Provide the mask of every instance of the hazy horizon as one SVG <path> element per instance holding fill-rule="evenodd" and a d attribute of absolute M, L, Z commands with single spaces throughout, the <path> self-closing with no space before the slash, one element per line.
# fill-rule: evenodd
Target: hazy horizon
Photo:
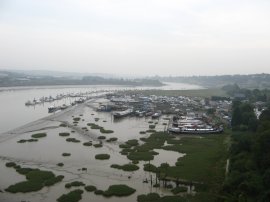
<path fill-rule="evenodd" d="M 90 0 L 67 1 L 59 0 L 38 1 L 30 0 L 21 1 L 17 0 L 2 0 L 0 4 L 0 69 L 13 70 L 43 70 L 69 72 L 145 76 L 165 76 L 222 75 L 270 73 L 270 15 L 269 11 L 270 2 L 265 0 L 252 1 L 212 0 L 192 0 L 144 1 L 140 0 L 136 1 L 124 0 L 113 1 L 105 0 L 96 1 Z"/>

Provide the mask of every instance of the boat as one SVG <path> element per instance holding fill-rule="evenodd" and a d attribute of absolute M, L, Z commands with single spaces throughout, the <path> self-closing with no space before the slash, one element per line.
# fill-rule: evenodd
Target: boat
<path fill-rule="evenodd" d="M 60 107 L 51 106 L 49 107 L 48 108 L 48 113 L 52 113 L 60 109 L 58 108 Z"/>
<path fill-rule="evenodd" d="M 26 102 L 25 101 L 25 105 L 28 106 L 35 105 L 35 103 L 34 103 L 29 100 Z"/>
<path fill-rule="evenodd" d="M 168 131 L 173 133 L 182 134 L 215 134 L 222 133 L 223 131 L 223 127 L 215 128 L 187 128 L 175 127 L 172 127 L 168 128 Z"/>
<path fill-rule="evenodd" d="M 161 111 L 159 111 L 155 112 L 152 116 L 152 119 L 155 119 L 160 117 L 161 115 Z"/>
<path fill-rule="evenodd" d="M 138 110 L 136 111 L 135 112 L 136 116 L 141 117 L 143 117 L 145 115 L 145 111 Z"/>
<path fill-rule="evenodd" d="M 113 113 L 114 118 L 119 118 L 127 116 L 131 114 L 132 112 L 133 114 L 133 109 L 131 108 L 128 109 L 123 111 L 118 111 Z"/>

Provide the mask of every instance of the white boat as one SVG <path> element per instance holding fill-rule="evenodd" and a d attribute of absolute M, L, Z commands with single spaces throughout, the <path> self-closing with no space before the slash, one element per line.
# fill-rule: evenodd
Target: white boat
<path fill-rule="evenodd" d="M 113 114 L 114 118 L 119 118 L 127 116 L 131 114 L 132 112 L 133 114 L 133 109 L 131 108 L 128 109 L 123 111 L 114 112 Z"/>
<path fill-rule="evenodd" d="M 161 116 L 161 111 L 157 111 L 159 112 L 154 113 L 152 116 L 153 119 L 158 118 Z"/>

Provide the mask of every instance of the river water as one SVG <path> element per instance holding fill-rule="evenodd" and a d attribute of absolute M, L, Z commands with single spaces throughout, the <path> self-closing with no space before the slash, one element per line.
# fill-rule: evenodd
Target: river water
<path fill-rule="evenodd" d="M 59 106 L 63 104 L 69 104 L 73 99 L 65 99 L 53 102 L 54 103 L 46 103 L 39 105 L 26 107 L 25 102 L 29 100 L 38 99 L 45 96 L 46 97 L 53 96 L 54 98 L 57 94 L 78 93 L 92 92 L 105 91 L 126 90 L 137 89 L 150 89 L 173 90 L 181 90 L 202 89 L 203 87 L 195 85 L 180 83 L 164 83 L 167 85 L 160 87 L 139 87 L 117 86 L 92 85 L 90 86 L 55 86 L 21 87 L 6 87 L 0 88 L 0 134 L 6 132 L 23 125 L 41 118 L 48 115 L 48 107 L 52 105 Z"/>

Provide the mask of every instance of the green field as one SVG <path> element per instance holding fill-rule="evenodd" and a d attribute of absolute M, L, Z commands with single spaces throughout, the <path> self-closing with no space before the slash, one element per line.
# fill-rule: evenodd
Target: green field
<path fill-rule="evenodd" d="M 225 176 L 225 169 L 227 150 L 227 140 L 229 136 L 225 134 L 219 135 L 207 135 L 202 138 L 194 137 L 186 137 L 181 139 L 181 145 L 177 144 L 170 146 L 163 147 L 165 148 L 163 149 L 177 151 L 187 154 L 183 157 L 178 159 L 176 166 L 169 167 L 167 171 L 167 175 L 173 177 L 182 179 L 190 181 L 194 181 L 201 182 L 206 184 L 210 187 L 220 187 L 220 185 L 223 181 Z"/>
<path fill-rule="evenodd" d="M 190 183 L 195 184 L 196 191 L 205 191 L 209 193 L 218 194 L 220 190 L 225 177 L 225 169 L 228 150 L 229 136 L 228 131 L 223 134 L 196 136 L 182 136 L 180 140 L 172 139 L 172 137 L 165 133 L 156 133 L 145 139 L 146 143 L 137 147 L 135 152 L 133 151 L 128 155 L 140 153 L 140 150 L 145 150 L 144 152 L 148 151 L 154 148 L 156 148 L 173 151 L 187 154 L 183 157 L 179 158 L 174 166 L 171 166 L 165 163 L 165 162 L 158 167 L 145 164 L 144 166 L 144 170 L 157 173 L 160 179 L 171 179 L 190 184 Z M 165 139 L 169 145 L 163 146 Z"/>

